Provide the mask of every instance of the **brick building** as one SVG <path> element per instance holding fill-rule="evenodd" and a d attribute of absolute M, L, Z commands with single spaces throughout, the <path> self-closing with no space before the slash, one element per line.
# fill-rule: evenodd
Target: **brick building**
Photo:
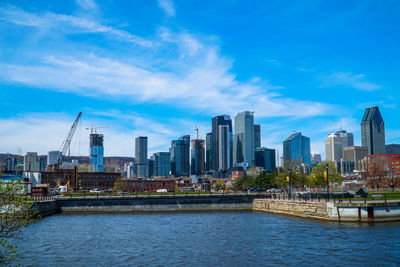
<path fill-rule="evenodd" d="M 126 181 L 126 191 L 129 192 L 155 192 L 160 189 L 165 189 L 169 192 L 174 192 L 175 188 L 175 180 L 152 180 L 138 179 L 134 179 L 132 180 L 124 180 L 125 183 Z"/>
<path fill-rule="evenodd" d="M 51 188 L 56 188 L 61 185 L 65 185 L 69 184 L 70 187 L 75 190 L 90 190 L 96 188 L 102 190 L 109 190 L 113 189 L 115 181 L 121 177 L 121 173 L 114 173 L 94 172 L 96 173 L 89 172 L 75 173 L 75 170 L 59 170 L 52 172 L 41 172 L 41 183 L 49 184 Z M 77 180 L 75 179 L 77 175 Z"/>
<path fill-rule="evenodd" d="M 400 154 L 376 154 L 374 155 L 368 155 L 366 158 L 366 171 L 364 174 L 364 179 L 366 180 L 368 187 L 375 188 L 380 188 L 387 189 L 400 186 Z"/>

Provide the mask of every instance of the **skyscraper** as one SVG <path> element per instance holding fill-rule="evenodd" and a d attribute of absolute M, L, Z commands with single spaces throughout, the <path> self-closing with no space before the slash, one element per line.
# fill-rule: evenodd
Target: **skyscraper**
<path fill-rule="evenodd" d="M 229 125 L 219 125 L 218 128 L 218 144 L 219 148 L 218 152 L 219 170 L 223 171 L 228 170 L 230 169 L 231 165 L 231 146 L 230 142 L 231 138 L 230 139 Z"/>
<path fill-rule="evenodd" d="M 255 148 L 257 148 L 261 147 L 261 128 L 260 124 L 254 124 L 254 140 Z"/>
<path fill-rule="evenodd" d="M 296 132 L 287 138 L 283 143 L 283 160 L 284 168 L 291 168 L 295 166 L 301 165 L 302 162 L 306 164 L 311 165 L 311 157 L 310 138 L 303 136 L 300 132 Z"/>
<path fill-rule="evenodd" d="M 325 140 L 326 155 L 326 159 L 327 161 L 336 162 L 340 162 L 341 158 L 342 160 L 344 156 L 344 149 L 345 147 L 349 147 L 354 145 L 354 138 L 352 133 L 349 133 L 344 130 L 340 130 L 335 133 L 328 134 L 328 136 Z"/>
<path fill-rule="evenodd" d="M 200 175 L 204 173 L 205 157 L 204 140 L 200 139 L 195 139 L 191 141 L 192 146 L 191 151 L 191 174 L 194 175 Z"/>
<path fill-rule="evenodd" d="M 321 154 L 313 153 L 311 153 L 311 163 L 317 165 L 322 162 Z"/>
<path fill-rule="evenodd" d="M 342 147 L 342 151 L 345 147 L 349 147 L 354 145 L 354 138 L 353 134 L 348 132 L 345 130 L 339 130 L 341 131 L 337 131 L 336 134 L 340 139 Z"/>
<path fill-rule="evenodd" d="M 255 148 L 254 139 L 255 136 L 254 131 L 254 116 L 252 112 L 248 111 L 243 111 L 245 112 L 240 112 L 236 115 L 235 120 L 235 130 L 233 146 L 233 164 L 242 163 L 246 163 L 250 166 L 254 166 L 254 146 Z"/>
<path fill-rule="evenodd" d="M 168 152 L 158 152 L 153 155 L 154 161 L 154 168 L 153 175 L 156 177 L 168 177 L 170 172 L 170 153 Z"/>
<path fill-rule="evenodd" d="M 229 128 L 230 143 L 230 147 L 232 147 L 232 122 L 229 115 L 219 115 L 221 116 L 217 116 L 212 119 L 212 132 L 211 143 L 212 147 L 211 160 L 211 170 L 213 171 L 217 171 L 220 169 L 219 164 L 219 128 L 217 128 L 221 125 L 227 125 Z"/>
<path fill-rule="evenodd" d="M 136 138 L 135 139 L 135 158 L 136 172 L 137 170 L 136 176 L 139 178 L 144 178 L 148 177 L 148 138 L 144 136 L 140 136 Z"/>
<path fill-rule="evenodd" d="M 275 149 L 270 149 L 263 147 L 258 147 L 255 151 L 255 166 L 264 168 L 264 170 L 268 172 L 272 172 L 276 170 L 276 153 Z"/>
<path fill-rule="evenodd" d="M 171 157 L 171 174 L 175 176 L 175 177 L 188 176 L 190 175 L 190 135 L 185 135 L 176 140 L 171 141 L 170 155 Z"/>
<path fill-rule="evenodd" d="M 340 138 L 337 134 L 333 133 L 330 133 L 325 139 L 325 144 L 326 160 L 332 162 L 337 162 L 341 160 L 339 159 L 342 159 L 343 152 L 342 151 L 342 143 Z"/>
<path fill-rule="evenodd" d="M 206 138 L 206 152 L 205 167 L 205 171 L 208 172 L 212 170 L 212 133 L 207 133 Z"/>
<path fill-rule="evenodd" d="M 39 157 L 36 152 L 27 152 L 27 153 L 24 157 L 24 166 L 23 171 L 28 172 L 26 171 L 35 172 L 39 172 L 40 170 L 40 164 Z"/>
<path fill-rule="evenodd" d="M 6 160 L 6 164 L 5 169 L 7 171 L 15 171 L 15 169 L 17 162 L 15 158 L 10 155 Z"/>
<path fill-rule="evenodd" d="M 386 154 L 385 143 L 385 131 L 384 122 L 378 107 L 371 107 L 366 109 L 361 123 L 361 128 L 362 146 L 368 148 L 368 155 L 377 154 Z"/>
<path fill-rule="evenodd" d="M 104 152 L 103 139 L 103 135 L 101 134 L 94 133 L 90 134 L 90 149 L 89 153 L 90 161 L 90 171 L 93 172 L 104 172 L 104 164 L 103 160 Z"/>

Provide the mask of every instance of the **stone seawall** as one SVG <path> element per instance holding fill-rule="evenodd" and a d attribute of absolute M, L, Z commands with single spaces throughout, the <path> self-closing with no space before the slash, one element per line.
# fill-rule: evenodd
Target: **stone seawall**
<path fill-rule="evenodd" d="M 61 211 L 59 206 L 56 200 L 50 200 L 48 201 L 38 202 L 34 202 L 32 206 L 32 209 L 35 214 L 41 217 L 44 217 L 52 215 L 60 212 Z"/>
<path fill-rule="evenodd" d="M 200 211 L 251 211 L 254 197 L 240 196 L 242 197 L 226 197 L 218 196 L 220 197 L 198 196 L 195 197 L 169 196 L 163 197 L 127 197 L 123 198 L 119 197 L 95 198 L 88 198 L 58 199 L 57 201 L 61 211 L 65 213 L 133 213 L 156 212 L 177 212 Z"/>
<path fill-rule="evenodd" d="M 315 202 L 287 201 L 283 200 L 261 199 L 255 199 L 253 203 L 253 211 L 261 211 L 289 215 L 310 218 L 327 220 L 334 219 L 329 216 L 328 211 L 327 203 L 321 202 Z"/>

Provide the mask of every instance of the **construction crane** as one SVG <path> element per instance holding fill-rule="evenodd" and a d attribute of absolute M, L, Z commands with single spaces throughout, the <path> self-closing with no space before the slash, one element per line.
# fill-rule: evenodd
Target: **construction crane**
<path fill-rule="evenodd" d="M 107 126 L 96 126 L 90 125 L 92 126 L 84 129 L 89 130 L 91 130 L 91 134 L 96 133 L 97 133 L 97 129 L 106 128 L 110 128 Z"/>
<path fill-rule="evenodd" d="M 68 151 L 68 156 L 70 156 L 70 147 L 72 139 L 78 125 L 82 112 L 79 112 L 79 113 L 72 126 L 66 138 L 61 145 L 60 151 L 62 152 L 60 159 L 60 164 L 62 161 L 62 157 L 66 155 Z"/>
<path fill-rule="evenodd" d="M 199 139 L 199 130 L 204 121 L 206 117 L 206 115 L 204 115 L 202 120 L 199 125 L 195 125 L 196 139 Z"/>

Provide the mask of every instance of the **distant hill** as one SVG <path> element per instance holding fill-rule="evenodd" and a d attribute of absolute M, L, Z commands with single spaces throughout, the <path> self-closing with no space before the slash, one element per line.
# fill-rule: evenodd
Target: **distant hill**
<path fill-rule="evenodd" d="M 104 165 L 106 169 L 110 168 L 119 171 L 123 171 L 123 167 L 125 163 L 131 162 L 135 162 L 135 159 L 132 157 L 126 157 L 113 156 L 109 157 L 104 157 Z M 73 160 L 78 160 L 79 164 L 89 164 L 89 157 L 87 156 L 72 156 L 68 157 L 64 157 L 64 161 L 69 162 Z M 17 159 L 17 161 L 23 161 L 23 156 L 19 155 L 11 154 L 0 153 L 0 165 L 4 165 L 6 161 L 7 158 L 11 156 Z M 40 158 L 43 159 L 47 160 L 47 155 L 40 155 Z"/>

